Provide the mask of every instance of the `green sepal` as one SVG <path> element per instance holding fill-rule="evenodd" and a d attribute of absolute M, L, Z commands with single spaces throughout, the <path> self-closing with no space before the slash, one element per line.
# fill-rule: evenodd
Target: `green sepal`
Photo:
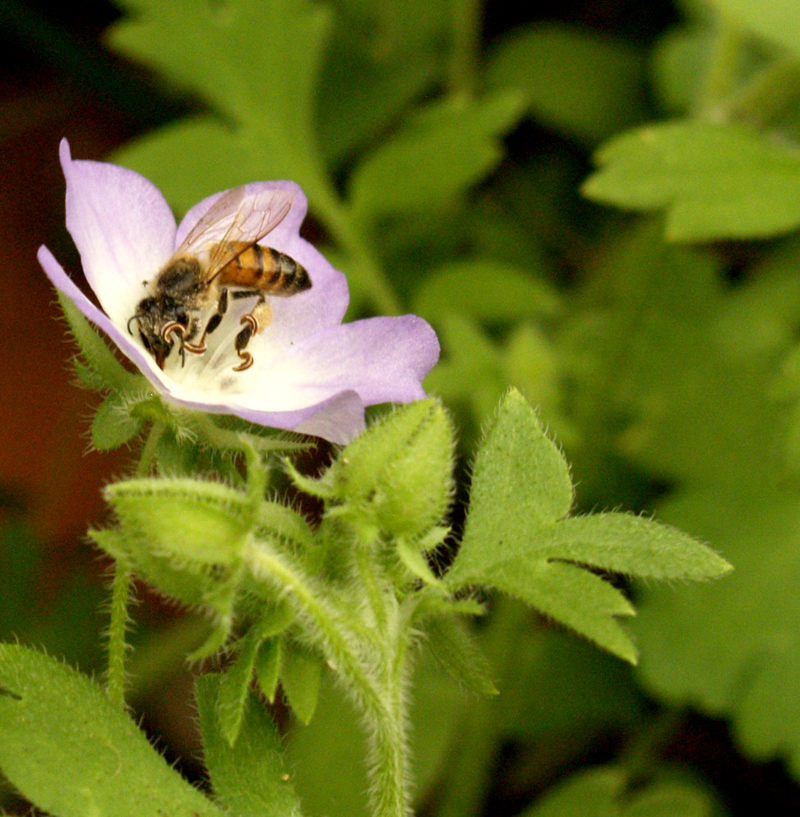
<path fill-rule="evenodd" d="M 423 400 L 403 407 L 384 416 L 346 448 L 330 469 L 334 495 L 342 504 L 336 512 L 362 526 L 371 526 L 397 536 L 414 537 L 423 534 L 443 517 L 451 499 L 454 438 L 452 425 L 441 404 L 433 400 Z"/>
<path fill-rule="evenodd" d="M 81 355 L 75 355 L 71 361 L 72 366 L 79 383 L 87 389 L 94 391 L 102 391 L 106 386 L 101 376 L 85 361 Z"/>
<path fill-rule="evenodd" d="M 298 817 L 301 813 L 297 797 L 289 777 L 278 731 L 260 701 L 252 694 L 248 694 L 244 703 L 237 740 L 231 745 L 219 728 L 217 717 L 224 679 L 211 672 L 198 679 L 196 689 L 199 718 L 203 738 L 204 756 L 215 798 L 224 808 L 226 814 L 242 817 Z"/>
<path fill-rule="evenodd" d="M 79 347 L 84 362 L 97 376 L 104 387 L 114 391 L 127 392 L 138 388 L 145 382 L 143 376 L 127 371 L 105 341 L 67 296 L 58 291 L 58 299 L 68 324 L 71 335 Z M 91 383 L 94 389 L 96 380 L 92 377 L 83 382 Z"/>
<path fill-rule="evenodd" d="M 308 724 L 313 716 L 318 699 L 322 674 L 322 662 L 318 657 L 297 645 L 284 643 L 281 660 L 280 677 L 283 690 L 294 713 L 302 723 Z"/>
<path fill-rule="evenodd" d="M 299 472 L 288 458 L 284 460 L 284 466 L 288 475 L 297 488 L 310 495 L 316 497 L 323 499 L 329 499 L 333 497 L 335 493 L 331 480 L 332 474 L 330 470 L 319 479 L 307 477 Z"/>
<path fill-rule="evenodd" d="M 426 584 L 438 588 L 443 588 L 444 586 L 440 579 L 435 575 L 423 553 L 419 549 L 402 538 L 398 538 L 396 545 L 398 555 L 402 562 L 411 573 Z"/>
<path fill-rule="evenodd" d="M 134 570 L 163 592 L 186 604 L 196 606 L 202 604 L 211 578 L 206 566 L 194 565 L 190 562 L 185 562 L 177 567 L 171 559 L 159 556 L 152 553 L 146 540 L 132 531 L 116 529 L 91 529 L 89 533 L 90 538 L 105 552 L 113 558 L 131 565 Z M 216 580 L 220 580 L 221 576 L 215 576 Z"/>
<path fill-rule="evenodd" d="M 93 419 L 91 430 L 92 446 L 99 451 L 109 451 L 118 448 L 127 443 L 141 432 L 144 425 L 142 418 L 132 413 L 129 399 L 125 394 L 116 391 L 108 394 L 98 408 Z"/>
<path fill-rule="evenodd" d="M 196 662 L 200 662 L 218 653 L 226 644 L 230 635 L 233 625 L 233 621 L 232 614 L 222 615 L 217 617 L 210 633 L 200 646 L 187 655 L 186 660 L 191 663 Z"/>
<path fill-rule="evenodd" d="M 114 507 L 123 529 L 130 528 L 146 538 L 154 552 L 180 559 L 189 559 L 195 562 L 212 565 L 230 565 L 239 559 L 246 537 L 252 526 L 252 505 L 245 495 L 219 483 L 189 479 L 134 479 L 109 485 L 104 492 L 105 499 Z"/>
<path fill-rule="evenodd" d="M 263 501 L 258 505 L 257 526 L 257 535 L 266 539 L 277 539 L 294 547 L 303 550 L 310 549 L 314 544 L 313 534 L 304 516 L 297 511 L 278 502 L 268 501 Z"/>
<path fill-rule="evenodd" d="M 238 737 L 247 700 L 248 692 L 255 666 L 257 653 L 263 639 L 257 627 L 252 627 L 237 645 L 238 652 L 233 663 L 219 679 L 217 703 L 217 715 L 220 732 L 232 747 L 235 743 Z"/>
<path fill-rule="evenodd" d="M 255 668 L 257 681 L 260 689 L 270 703 L 274 703 L 279 678 L 282 652 L 282 642 L 280 638 L 267 638 L 260 646 L 256 657 Z"/>
<path fill-rule="evenodd" d="M 106 691 L 88 678 L 56 660 L 19 645 L 0 645 L 0 769 L 22 794 L 43 811 L 62 817 L 101 815 L 105 817 L 151 817 L 154 804 L 171 817 L 223 817 L 218 807 L 181 777 L 151 745 L 130 717 L 110 700 Z"/>

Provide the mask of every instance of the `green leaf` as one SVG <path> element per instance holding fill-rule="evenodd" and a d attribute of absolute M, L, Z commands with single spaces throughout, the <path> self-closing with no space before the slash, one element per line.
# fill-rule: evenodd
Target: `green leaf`
<path fill-rule="evenodd" d="M 676 524 L 683 525 L 719 545 L 738 569 L 725 581 L 682 591 L 650 588 L 643 599 L 636 632 L 644 657 L 641 675 L 647 690 L 674 704 L 692 703 L 713 716 L 729 718 L 736 741 L 746 753 L 761 763 L 782 756 L 794 778 L 800 778 L 800 720 L 795 702 L 800 692 L 800 647 L 794 634 L 800 619 L 800 599 L 796 591 L 800 577 L 796 546 L 800 533 L 800 493 L 770 484 L 755 484 L 745 487 L 708 484 L 683 493 L 661 507 L 660 514 Z"/>
<path fill-rule="evenodd" d="M 437 17 L 442 17 L 441 8 L 424 0 L 405 0 L 401 13 L 391 4 L 337 4 L 335 22 L 325 64 L 321 72 L 318 98 L 320 147 L 329 160 L 338 165 L 355 150 L 367 146 L 433 83 L 439 58 L 438 44 L 442 26 Z"/>
<path fill-rule="evenodd" d="M 218 191 L 249 182 L 256 178 L 269 178 L 266 168 L 257 176 L 258 161 L 247 142 L 246 131 L 233 130 L 212 116 L 202 115 L 169 124 L 160 129 L 140 137 L 115 152 L 112 158 L 115 162 L 136 170 L 157 184 L 177 212 L 185 213 L 201 199 Z M 203 173 L 197 173 L 198 162 L 203 165 Z"/>
<path fill-rule="evenodd" d="M 494 723 L 501 722 L 501 733 L 511 739 L 548 746 L 562 742 L 568 735 L 570 744 L 579 754 L 600 735 L 619 730 L 624 731 L 640 725 L 645 717 L 646 703 L 634 681 L 629 667 L 585 641 L 558 629 L 532 629 L 526 618 L 523 625 L 512 631 L 504 673 L 497 681 L 502 693 L 496 700 Z"/>
<path fill-rule="evenodd" d="M 517 597 L 626 660 L 636 662 L 636 652 L 629 637 L 615 617 L 632 615 L 635 609 L 613 585 L 577 565 L 619 570 L 649 576 L 707 577 L 720 575 L 728 569 L 726 562 L 685 535 L 636 517 L 614 514 L 564 519 L 572 504 L 572 485 L 566 462 L 554 444 L 546 436 L 534 412 L 517 391 L 505 398 L 480 450 L 475 464 L 471 501 L 461 547 L 445 580 L 453 590 L 471 584 L 486 584 Z"/>
<path fill-rule="evenodd" d="M 563 25 L 548 23 L 517 28 L 501 42 L 490 57 L 486 81 L 490 89 L 516 88 L 524 91 L 529 110 L 536 119 L 581 142 L 593 144 L 640 121 L 645 118 L 645 56 L 625 42 Z"/>
<path fill-rule="evenodd" d="M 131 719 L 111 703 L 105 691 L 84 676 L 53 659 L 18 645 L 0 645 L 0 767 L 21 793 L 42 810 L 64 817 L 154 817 L 166 813 L 179 817 L 222 817 L 222 812 L 187 782 L 157 753 Z"/>
<path fill-rule="evenodd" d="M 261 646 L 256 657 L 256 662 L 255 666 L 257 681 L 262 692 L 270 703 L 274 703 L 279 677 L 282 651 L 280 638 L 268 638 Z"/>
<path fill-rule="evenodd" d="M 766 238 L 793 230 L 800 226 L 800 198 L 796 195 L 800 182 L 800 154 L 741 127 L 700 122 L 678 122 L 645 127 L 614 138 L 599 151 L 596 157 L 600 169 L 583 184 L 583 194 L 596 201 L 629 209 L 647 211 L 666 208 L 666 234 L 669 239 L 680 241 L 705 241 L 729 238 Z"/>
<path fill-rule="evenodd" d="M 731 565 L 714 552 L 683 532 L 669 526 L 642 517 L 621 513 L 599 513 L 565 519 L 552 529 L 552 543 L 545 544 L 547 536 L 543 535 L 542 550 L 552 547 L 552 554 L 560 558 L 620 573 L 658 579 L 700 580 L 720 577 L 732 570 Z"/>
<path fill-rule="evenodd" d="M 712 53 L 714 30 L 709 26 L 694 25 L 670 29 L 659 40 L 653 52 L 652 69 L 654 90 L 663 109 L 672 114 L 684 114 L 691 110 L 696 97 L 703 91 L 708 59 Z"/>
<path fill-rule="evenodd" d="M 518 527 L 520 531 L 510 542 L 526 537 L 522 527 L 540 528 L 559 520 L 568 514 L 573 502 L 573 489 L 567 463 L 555 444 L 546 435 L 534 412 L 518 391 L 511 390 L 501 404 L 493 423 L 488 430 L 475 462 L 469 513 L 463 541 L 449 575 L 470 573 L 496 561 L 510 543 L 503 540 L 508 527 Z"/>
<path fill-rule="evenodd" d="M 209 564 L 230 564 L 237 560 L 251 524 L 252 511 L 249 499 L 243 494 L 219 483 L 188 479 L 133 479 L 109 485 L 104 492 L 105 498 L 114 508 L 124 527 L 130 528 L 146 539 L 154 549 L 163 554 Z"/>
<path fill-rule="evenodd" d="M 299 803 L 288 774 L 278 732 L 264 708 L 254 695 L 247 696 L 237 740 L 232 746 L 220 730 L 216 715 L 219 708 L 222 681 L 219 675 L 208 674 L 197 681 L 197 702 L 203 739 L 205 763 L 209 773 L 215 796 L 229 814 L 235 814 L 239 817 L 297 817 L 300 813 Z"/>
<path fill-rule="evenodd" d="M 225 673 L 218 677 L 216 713 L 220 732 L 230 746 L 234 746 L 238 737 L 248 699 L 248 693 L 254 670 L 258 651 L 263 639 L 257 627 L 252 627 L 240 642 L 235 660 Z"/>
<path fill-rule="evenodd" d="M 132 414 L 130 408 L 130 402 L 125 395 L 115 391 L 107 395 L 99 407 L 92 422 L 91 434 L 93 447 L 100 451 L 107 451 L 115 449 L 127 443 L 142 430 L 144 424 L 142 419 Z"/>
<path fill-rule="evenodd" d="M 523 812 L 523 817 L 711 817 L 718 812 L 709 794 L 697 785 L 682 781 L 656 781 L 643 786 L 634 786 L 629 774 L 621 767 L 608 766 L 596 768 L 581 772 L 559 784 L 530 809 Z"/>
<path fill-rule="evenodd" d="M 311 721 L 317 705 L 322 674 L 322 663 L 317 657 L 297 646 L 284 644 L 281 662 L 280 677 L 283 688 L 292 710 L 302 723 L 307 724 Z"/>
<path fill-rule="evenodd" d="M 743 28 L 791 51 L 800 56 L 800 7 L 792 0 L 713 0 L 713 4 L 727 17 L 733 22 L 738 24 Z"/>
<path fill-rule="evenodd" d="M 224 131 L 204 119 L 191 132 L 178 168 L 186 168 L 187 174 L 179 175 L 170 162 L 182 145 L 173 126 L 166 131 L 165 151 L 161 153 L 160 134 L 149 137 L 144 156 L 154 160 L 150 177 L 171 200 L 176 185 L 192 203 L 214 190 L 236 184 L 245 174 L 246 180 L 292 178 L 301 184 L 310 199 L 331 197 L 331 190 L 316 147 L 314 110 L 319 74 L 332 17 L 326 7 L 306 0 L 233 0 L 222 6 L 179 0 L 167 4 L 151 0 L 124 0 L 133 15 L 113 25 L 108 36 L 111 46 L 126 56 L 144 62 L 172 84 L 194 92 L 227 121 L 235 135 L 233 139 L 218 138 Z M 141 170 L 135 148 L 123 155 L 136 170 Z M 196 173 L 197 167 L 214 168 L 214 186 L 207 173 Z M 201 137 L 204 131 L 213 137 L 206 144 Z"/>
<path fill-rule="evenodd" d="M 370 154 L 353 172 L 349 187 L 350 199 L 359 217 L 368 220 L 381 216 L 417 211 L 432 211 L 449 205 L 494 168 L 503 156 L 498 138 L 518 120 L 522 109 L 522 98 L 515 92 L 502 92 L 477 101 L 450 98 L 432 104 L 418 114 L 399 132 Z"/>
<path fill-rule="evenodd" d="M 486 657 L 470 633 L 463 621 L 453 615 L 440 615 L 429 618 L 424 625 L 428 645 L 434 657 L 451 675 L 455 682 L 467 690 L 480 695 L 489 696 L 499 694 L 493 679 L 493 671 Z"/>
<path fill-rule="evenodd" d="M 558 296 L 551 287 L 525 270 L 488 258 L 478 258 L 462 261 L 453 261 L 429 273 L 416 290 L 412 311 L 435 322 L 442 314 L 449 312 L 461 312 L 475 320 L 488 322 L 515 321 L 529 317 L 553 317 L 558 313 L 560 306 Z"/>

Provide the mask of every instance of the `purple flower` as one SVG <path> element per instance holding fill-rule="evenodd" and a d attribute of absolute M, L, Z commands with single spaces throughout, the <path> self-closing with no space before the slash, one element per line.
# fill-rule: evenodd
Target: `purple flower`
<path fill-rule="evenodd" d="M 259 307 L 256 290 L 235 298 L 242 289 L 231 283 L 228 305 L 217 325 L 201 342 L 202 329 L 220 310 L 217 297 L 213 303 L 190 302 L 189 319 L 181 312 L 180 325 L 163 334 L 171 347 L 159 357 L 145 348 L 142 313 L 162 270 L 223 192 L 195 204 L 178 226 L 165 199 L 153 184 L 134 171 L 106 163 L 72 160 L 66 139 L 61 141 L 60 157 L 66 180 L 66 225 L 81 255 L 84 273 L 102 308 L 98 309 L 71 280 L 46 247 L 39 248 L 38 259 L 54 285 L 69 297 L 87 318 L 107 334 L 161 394 L 177 405 L 208 412 L 231 414 L 259 424 L 316 435 L 337 443 L 347 443 L 364 428 L 364 406 L 387 402 L 410 402 L 426 396 L 420 383 L 439 358 L 439 343 L 431 327 L 418 316 L 380 317 L 341 324 L 350 298 L 345 277 L 298 233 L 308 207 L 302 190 L 292 182 L 255 182 L 244 187 L 240 205 L 216 226 L 216 243 L 231 240 L 227 228 L 238 218 L 250 230 L 264 208 L 285 211 L 285 215 L 258 244 L 287 255 L 308 272 L 310 286 L 287 297 L 266 296 L 267 305 Z M 241 353 L 236 349 L 244 315 L 256 313 L 262 319 Z M 236 372 L 248 355 L 253 356 L 250 367 Z M 189 344 L 186 326 L 199 326 Z"/>

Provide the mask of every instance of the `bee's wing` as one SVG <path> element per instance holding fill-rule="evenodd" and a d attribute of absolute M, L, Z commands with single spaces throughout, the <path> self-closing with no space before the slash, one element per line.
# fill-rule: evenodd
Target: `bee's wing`
<path fill-rule="evenodd" d="M 245 187 L 238 187 L 223 193 L 191 230 L 176 252 L 176 256 L 209 254 L 204 278 L 209 281 L 247 247 L 255 244 L 280 224 L 291 208 L 294 197 L 293 193 L 283 190 L 269 190 L 247 196 Z"/>

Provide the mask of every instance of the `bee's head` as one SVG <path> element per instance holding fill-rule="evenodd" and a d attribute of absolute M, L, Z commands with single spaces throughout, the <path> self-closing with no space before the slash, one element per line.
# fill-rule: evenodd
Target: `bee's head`
<path fill-rule="evenodd" d="M 131 323 L 136 322 L 141 341 L 145 348 L 154 358 L 159 368 L 163 370 L 167 359 L 177 339 L 181 346 L 189 324 L 189 316 L 187 310 L 172 298 L 167 296 L 148 296 L 140 301 L 134 314 L 128 321 L 128 330 L 132 335 Z"/>

